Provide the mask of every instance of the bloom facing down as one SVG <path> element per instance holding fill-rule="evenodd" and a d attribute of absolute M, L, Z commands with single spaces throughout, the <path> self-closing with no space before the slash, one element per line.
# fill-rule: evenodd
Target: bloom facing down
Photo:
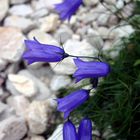
<path fill-rule="evenodd" d="M 86 118 L 84 118 L 80 123 L 80 125 L 78 131 L 78 140 L 92 140 L 92 123 L 90 119 Z"/>
<path fill-rule="evenodd" d="M 69 115 L 71 111 L 72 111 L 79 106 L 89 98 L 89 90 L 88 90 L 80 89 L 82 90 L 78 90 L 74 92 L 72 92 L 72 93 L 68 95 L 63 98 L 61 98 L 57 99 L 58 105 L 57 110 L 63 112 L 64 112 L 64 119 L 66 119 Z"/>
<path fill-rule="evenodd" d="M 78 140 L 75 126 L 74 125 L 69 119 L 67 122 L 65 122 L 63 129 L 63 140 Z"/>
<path fill-rule="evenodd" d="M 68 19 L 69 21 L 71 17 L 76 11 L 82 3 L 82 0 L 64 0 L 62 3 L 58 4 L 55 5 L 55 10 L 60 14 L 60 18 L 63 20 Z"/>
<path fill-rule="evenodd" d="M 59 47 L 51 45 L 43 44 L 42 44 L 35 39 L 33 40 L 25 40 L 25 45 L 27 49 L 24 53 L 23 56 L 24 59 L 28 61 L 28 64 L 31 64 L 35 62 L 57 62 L 63 60 L 66 56 L 67 58 L 67 54 L 64 51 L 64 50 Z"/>
<path fill-rule="evenodd" d="M 95 78 L 104 77 L 108 75 L 110 71 L 110 67 L 108 63 L 102 62 L 98 62 L 94 61 L 90 62 L 83 61 L 79 59 L 74 59 L 74 61 L 78 69 L 76 71 L 73 76 L 74 77 L 76 78 L 76 82 L 78 82 L 83 79 L 88 78 Z"/>

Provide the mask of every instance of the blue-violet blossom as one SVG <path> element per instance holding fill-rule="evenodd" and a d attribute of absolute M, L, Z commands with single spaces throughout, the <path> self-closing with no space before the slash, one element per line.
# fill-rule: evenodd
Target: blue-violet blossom
<path fill-rule="evenodd" d="M 68 19 L 69 21 L 71 17 L 77 10 L 82 3 L 82 0 L 64 0 L 63 2 L 55 5 L 55 10 L 60 14 L 60 18 L 63 20 Z"/>
<path fill-rule="evenodd" d="M 34 40 L 25 40 L 25 45 L 27 49 L 24 53 L 23 56 L 24 59 L 27 60 L 28 64 L 31 64 L 35 62 L 58 62 L 62 60 L 66 57 L 68 57 L 68 56 L 64 51 L 62 48 L 58 47 L 53 45 L 43 44 L 39 42 L 34 38 Z"/>
<path fill-rule="evenodd" d="M 68 95 L 63 98 L 61 98 L 57 99 L 58 105 L 57 110 L 61 112 L 64 112 L 64 119 L 66 119 L 69 115 L 71 111 L 72 111 L 79 106 L 89 98 L 89 90 L 82 89 L 80 90 L 75 91 Z"/>
<path fill-rule="evenodd" d="M 108 63 L 102 62 L 93 61 L 91 62 L 83 61 L 79 59 L 74 59 L 74 61 L 78 69 L 76 71 L 73 75 L 73 77 L 77 78 L 76 79 L 76 82 L 78 82 L 83 79 L 88 78 L 95 78 L 104 77 L 108 75 L 110 71 L 110 67 Z"/>
<path fill-rule="evenodd" d="M 92 140 L 92 123 L 90 119 L 86 118 L 85 117 L 82 121 L 81 119 L 80 125 L 78 131 L 78 140 Z"/>
<path fill-rule="evenodd" d="M 63 140 L 78 140 L 75 126 L 74 125 L 69 119 L 67 122 L 66 121 L 63 127 Z"/>

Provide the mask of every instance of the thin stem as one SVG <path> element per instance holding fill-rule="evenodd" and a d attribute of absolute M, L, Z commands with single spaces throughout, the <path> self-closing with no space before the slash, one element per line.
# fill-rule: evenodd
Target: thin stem
<path fill-rule="evenodd" d="M 95 59 L 101 61 L 99 57 L 95 57 L 87 56 L 81 56 L 69 55 L 69 57 L 71 57 L 82 58 L 86 58 Z"/>

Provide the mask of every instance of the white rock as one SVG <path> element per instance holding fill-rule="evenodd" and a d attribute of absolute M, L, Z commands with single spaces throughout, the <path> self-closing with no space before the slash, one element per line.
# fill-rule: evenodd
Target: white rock
<path fill-rule="evenodd" d="M 98 4 L 99 0 L 84 0 L 84 4 L 87 6 L 93 6 Z"/>
<path fill-rule="evenodd" d="M 11 117 L 9 118 L 8 118 L 4 120 L 0 123 L 0 140 L 19 140 L 23 138 L 27 131 L 27 129 L 24 119 L 19 117 Z"/>
<path fill-rule="evenodd" d="M 26 76 L 21 75 L 17 74 L 19 75 L 13 74 L 9 74 L 8 76 L 7 87 L 8 89 L 13 95 L 22 94 L 27 97 L 32 97 L 38 93 L 36 92 L 38 92 L 33 80 L 29 78 Z M 16 92 L 17 90 L 17 94 Z"/>
<path fill-rule="evenodd" d="M 130 34 L 134 32 L 134 30 L 131 25 L 123 25 L 125 26 L 121 26 L 117 28 L 115 28 L 114 31 L 113 29 L 111 34 L 115 34 L 116 38 L 125 37 L 129 36 Z"/>
<path fill-rule="evenodd" d="M 39 19 L 40 23 L 39 27 L 41 31 L 49 32 L 54 31 L 55 31 L 58 26 L 59 26 L 60 22 L 58 19 L 59 19 L 59 16 L 55 14 L 50 14 L 50 15 L 45 17 L 41 19 Z"/>
<path fill-rule="evenodd" d="M 82 42 L 75 40 L 68 40 L 64 45 L 65 47 L 64 48 L 66 53 L 73 55 L 80 56 L 95 56 L 97 52 L 97 50 L 93 47 L 85 40 L 81 41 Z M 73 58 L 65 58 L 62 62 L 58 63 L 56 67 L 56 63 L 52 63 L 50 64 L 53 70 L 54 71 L 59 74 L 73 74 L 76 69 L 75 64 L 74 66 Z"/>
<path fill-rule="evenodd" d="M 0 101 L 0 115 L 7 107 L 7 105 L 3 103 Z"/>
<path fill-rule="evenodd" d="M 30 5 L 24 4 L 20 4 L 22 5 L 17 5 L 13 6 L 9 9 L 9 13 L 12 15 L 22 16 L 25 17 L 31 15 L 33 12 L 33 10 Z"/>
<path fill-rule="evenodd" d="M 99 26 L 104 26 L 108 24 L 107 22 L 110 15 L 110 13 L 106 13 L 108 12 L 102 14 L 101 13 L 97 19 L 97 22 Z"/>
<path fill-rule="evenodd" d="M 8 27 L 0 27 L 0 59 L 7 60 L 5 61 L 12 62 L 16 62 L 20 60 L 22 53 L 23 55 L 24 50 L 23 41 L 24 41 L 24 37 L 22 33 L 17 29 Z"/>
<path fill-rule="evenodd" d="M 48 119 L 46 105 L 45 106 L 44 102 L 38 101 L 33 101 L 30 105 L 28 109 L 27 108 L 27 112 L 26 117 L 30 132 L 34 134 L 39 134 L 43 133 L 46 130 Z"/>
<path fill-rule="evenodd" d="M 29 106 L 30 103 L 28 99 L 21 95 L 17 96 L 11 96 L 8 98 L 7 99 L 7 104 L 12 107 L 13 107 L 16 112 L 17 115 L 24 117 L 26 110 Z"/>
<path fill-rule="evenodd" d="M 17 16 L 10 16 L 6 18 L 4 22 L 4 26 L 10 27 L 14 27 L 18 28 L 24 32 L 26 32 L 33 28 L 34 26 L 35 28 L 35 24 L 31 19 L 23 17 Z"/>
<path fill-rule="evenodd" d="M 44 137 L 35 135 L 36 136 L 32 136 L 30 140 L 45 140 L 45 138 Z"/>
<path fill-rule="evenodd" d="M 32 1 L 31 3 L 34 8 L 34 9 L 38 10 L 36 9 L 41 9 L 45 8 L 50 9 L 54 9 L 54 5 L 58 3 L 61 3 L 63 1 L 61 0 L 50 0 L 52 1 L 48 0 L 39 0 L 37 1 Z"/>
<path fill-rule="evenodd" d="M 56 91 L 62 88 L 64 88 L 70 84 L 71 82 L 71 81 L 70 77 L 61 75 L 54 75 L 50 84 L 50 86 L 51 90 Z"/>
<path fill-rule="evenodd" d="M 47 85 L 45 84 L 40 80 L 28 71 L 27 70 L 23 70 L 19 72 L 19 74 L 27 77 L 33 80 L 36 88 L 38 89 L 38 93 L 33 97 L 30 99 L 35 100 L 45 100 L 49 98 L 52 94 L 49 89 Z"/>
<path fill-rule="evenodd" d="M 115 15 L 111 15 L 108 20 L 108 26 L 110 26 L 110 27 L 114 25 L 117 25 L 119 21 L 117 16 Z"/>
<path fill-rule="evenodd" d="M 63 140 L 63 131 L 62 133 L 63 129 L 63 125 L 61 125 L 63 124 L 59 125 L 53 133 L 52 136 L 47 140 Z"/>
<path fill-rule="evenodd" d="M 3 19 L 5 16 L 8 10 L 9 6 L 9 1 L 7 0 L 0 0 L 0 21 L 3 20 Z"/>
<path fill-rule="evenodd" d="M 109 29 L 107 27 L 101 26 L 103 27 L 99 27 L 98 30 L 99 35 L 104 39 L 108 39 L 110 37 L 109 34 Z"/>
<path fill-rule="evenodd" d="M 56 31 L 54 36 L 59 42 L 60 40 L 62 44 L 63 43 L 72 37 L 73 33 L 72 30 L 67 26 L 63 25 L 57 30 Z"/>
<path fill-rule="evenodd" d="M 59 46 L 59 44 L 51 35 L 37 29 L 30 31 L 28 35 L 28 38 L 32 40 L 34 36 L 39 42 L 46 44 L 54 45 Z"/>
<path fill-rule="evenodd" d="M 124 6 L 124 1 L 123 0 L 119 0 L 116 2 L 116 6 L 118 9 L 122 9 Z"/>
<path fill-rule="evenodd" d="M 0 71 L 4 69 L 5 69 L 5 68 L 7 64 L 7 62 L 1 59 L 0 60 Z"/>
<path fill-rule="evenodd" d="M 103 46 L 104 42 L 100 35 L 96 30 L 90 29 L 89 31 L 88 29 L 88 34 L 86 38 L 86 39 L 90 44 L 98 49 L 101 49 Z"/>
<path fill-rule="evenodd" d="M 46 9 L 39 9 L 35 11 L 33 11 L 35 12 L 31 14 L 31 17 L 34 19 L 38 19 L 47 15 L 48 15 L 48 10 Z"/>
<path fill-rule="evenodd" d="M 10 3 L 13 4 L 21 4 L 26 2 L 30 0 L 10 0 Z"/>

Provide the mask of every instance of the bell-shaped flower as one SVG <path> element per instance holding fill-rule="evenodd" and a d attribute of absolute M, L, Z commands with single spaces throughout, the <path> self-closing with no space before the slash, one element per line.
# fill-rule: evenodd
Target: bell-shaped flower
<path fill-rule="evenodd" d="M 85 119 L 81 120 L 78 131 L 78 140 L 92 140 L 92 121 L 90 119 L 86 118 L 83 118 Z"/>
<path fill-rule="evenodd" d="M 60 18 L 63 20 L 68 19 L 69 21 L 71 17 L 77 10 L 82 3 L 82 0 L 64 0 L 63 2 L 55 5 L 55 10 L 60 14 Z"/>
<path fill-rule="evenodd" d="M 72 111 L 86 101 L 89 97 L 89 90 L 81 89 L 82 90 L 78 90 L 74 92 L 72 92 L 72 93 L 68 95 L 63 98 L 61 98 L 57 99 L 58 105 L 57 110 L 61 112 L 64 112 L 64 119 L 66 119 L 69 115 L 71 111 Z"/>
<path fill-rule="evenodd" d="M 75 126 L 74 125 L 69 119 L 67 122 L 66 121 L 63 127 L 63 140 L 78 140 Z"/>
<path fill-rule="evenodd" d="M 67 55 L 62 48 L 58 47 L 53 45 L 43 44 L 39 42 L 34 38 L 34 40 L 25 40 L 26 51 L 25 51 L 23 55 L 23 59 L 27 60 L 28 64 L 31 64 L 35 62 L 58 62 L 62 60 L 66 57 L 68 57 L 68 53 Z"/>
<path fill-rule="evenodd" d="M 93 61 L 91 62 L 83 61 L 79 59 L 74 59 L 75 65 L 77 66 L 77 70 L 76 71 L 73 75 L 73 77 L 77 78 L 76 79 L 76 82 L 78 82 L 83 79 L 88 78 L 95 78 L 104 77 L 108 75 L 110 71 L 110 67 L 108 63 L 102 62 Z"/>

